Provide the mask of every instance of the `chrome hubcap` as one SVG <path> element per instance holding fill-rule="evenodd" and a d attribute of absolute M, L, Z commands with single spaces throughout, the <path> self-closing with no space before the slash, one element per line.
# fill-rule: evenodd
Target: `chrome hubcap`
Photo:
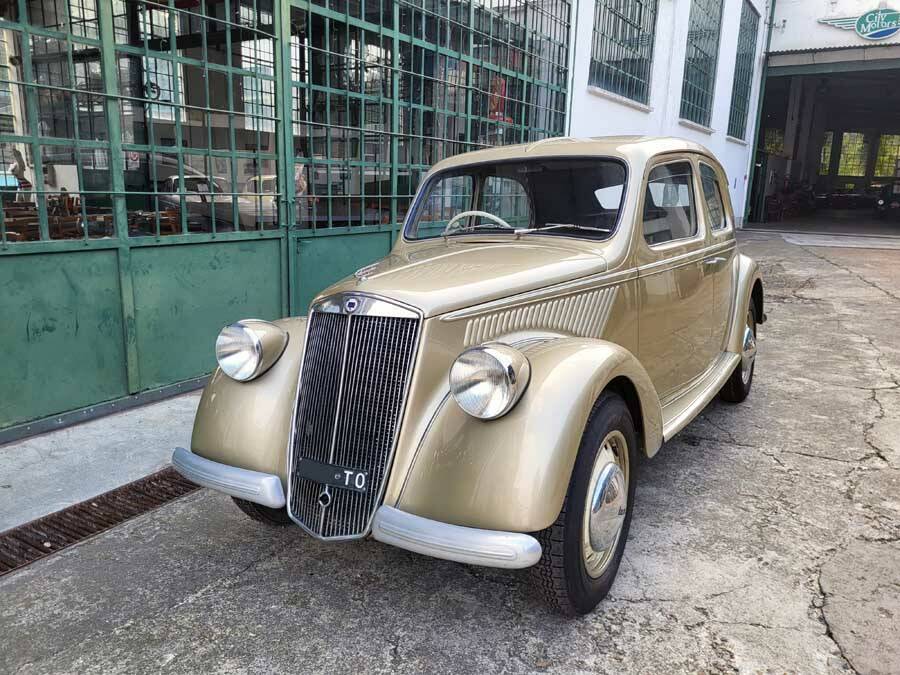
<path fill-rule="evenodd" d="M 747 384 L 750 380 L 757 351 L 757 345 L 755 331 L 755 323 L 752 312 L 748 310 L 745 329 L 743 339 L 741 361 L 741 373 L 744 384 Z"/>
<path fill-rule="evenodd" d="M 588 489 L 583 522 L 582 548 L 585 567 L 590 577 L 596 578 L 603 574 L 611 561 L 619 540 L 627 511 L 628 483 L 629 478 L 628 451 L 624 436 L 617 430 L 608 434 L 602 443 L 594 464 Z"/>

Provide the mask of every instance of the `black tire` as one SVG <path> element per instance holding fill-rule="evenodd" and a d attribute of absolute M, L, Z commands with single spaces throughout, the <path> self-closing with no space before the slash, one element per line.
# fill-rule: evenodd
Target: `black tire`
<path fill-rule="evenodd" d="M 741 362 L 739 362 L 719 393 L 719 397 L 726 402 L 735 403 L 743 402 L 749 394 L 752 386 L 755 369 L 755 359 L 749 370 L 749 377 L 745 380 Z M 758 318 L 758 313 L 754 302 L 751 300 L 748 310 L 751 321 L 752 319 L 754 338 L 757 334 Z"/>
<path fill-rule="evenodd" d="M 232 497 L 233 501 L 240 510 L 249 517 L 254 520 L 269 526 L 279 527 L 289 525 L 293 522 L 285 509 L 276 509 L 264 506 L 242 499 Z"/>
<path fill-rule="evenodd" d="M 630 412 L 623 399 L 616 393 L 604 392 L 596 402 L 585 428 L 562 509 L 553 525 L 535 535 L 542 545 L 542 558 L 531 570 L 533 581 L 547 601 L 564 615 L 571 616 L 590 613 L 608 593 L 614 581 L 625 546 L 632 516 L 635 492 L 638 439 Z M 621 432 L 627 446 L 628 466 L 627 508 L 616 545 L 603 572 L 596 579 L 589 576 L 582 552 L 582 537 L 588 491 L 596 457 L 605 438 L 613 431 Z"/>

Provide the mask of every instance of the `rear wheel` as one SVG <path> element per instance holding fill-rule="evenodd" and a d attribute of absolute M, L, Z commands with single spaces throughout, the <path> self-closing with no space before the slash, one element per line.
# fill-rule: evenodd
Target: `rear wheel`
<path fill-rule="evenodd" d="M 264 506 L 242 499 L 232 497 L 233 501 L 241 511 L 255 521 L 271 526 L 284 526 L 289 525 L 293 522 L 289 516 L 286 509 L 276 509 Z"/>
<path fill-rule="evenodd" d="M 742 349 L 741 360 L 719 393 L 720 398 L 728 402 L 737 403 L 744 401 L 749 394 L 752 385 L 757 349 L 757 316 L 755 303 L 751 300 L 747 313 L 742 342 Z"/>
<path fill-rule="evenodd" d="M 590 612 L 608 593 L 614 581 L 623 553 L 632 515 L 635 489 L 634 470 L 636 464 L 637 440 L 634 424 L 627 406 L 621 397 L 611 392 L 604 392 L 598 400 L 584 431 L 564 504 L 555 523 L 536 535 L 542 546 L 542 558 L 532 569 L 533 578 L 547 600 L 564 614 L 571 616 Z"/>

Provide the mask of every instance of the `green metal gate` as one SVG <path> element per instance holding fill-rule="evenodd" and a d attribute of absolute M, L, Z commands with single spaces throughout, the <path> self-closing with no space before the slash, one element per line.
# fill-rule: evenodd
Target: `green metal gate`
<path fill-rule="evenodd" d="M 0 8 L 0 342 L 5 356 L 0 375 L 0 428 L 196 378 L 214 367 L 212 344 L 220 326 L 243 317 L 273 318 L 304 313 L 311 297 L 325 285 L 389 252 L 422 173 L 439 158 L 485 145 L 529 141 L 560 134 L 564 127 L 569 1 L 514 0 L 503 6 L 467 0 L 280 2 L 273 0 L 17 0 Z"/>

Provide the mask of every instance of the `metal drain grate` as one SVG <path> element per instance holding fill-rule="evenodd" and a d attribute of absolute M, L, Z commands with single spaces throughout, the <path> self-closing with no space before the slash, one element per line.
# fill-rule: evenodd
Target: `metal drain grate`
<path fill-rule="evenodd" d="M 200 488 L 169 467 L 151 475 L 67 508 L 6 531 L 0 534 L 0 576 L 13 571 L 68 547 Z"/>

